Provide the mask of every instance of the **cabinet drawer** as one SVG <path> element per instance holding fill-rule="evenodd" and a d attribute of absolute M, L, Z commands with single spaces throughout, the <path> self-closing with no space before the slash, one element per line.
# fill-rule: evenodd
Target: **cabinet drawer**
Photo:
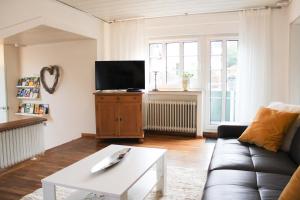
<path fill-rule="evenodd" d="M 117 102 L 119 98 L 117 97 L 119 96 L 97 96 L 96 99 L 96 101 L 101 102 Z"/>
<path fill-rule="evenodd" d="M 120 96 L 119 98 L 120 102 L 141 102 L 142 98 L 141 96 Z"/>

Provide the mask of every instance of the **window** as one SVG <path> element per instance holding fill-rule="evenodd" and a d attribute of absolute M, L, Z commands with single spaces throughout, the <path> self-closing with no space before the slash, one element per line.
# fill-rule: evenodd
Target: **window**
<path fill-rule="evenodd" d="M 199 69 L 198 64 L 199 57 L 198 52 L 198 42 L 190 41 L 192 42 L 182 42 L 160 43 L 153 43 L 149 44 L 149 55 L 150 71 L 149 78 L 151 87 L 153 87 L 154 78 L 154 72 L 158 72 L 157 81 L 158 87 L 175 88 L 181 88 L 181 77 L 184 72 L 187 72 L 193 74 L 193 76 L 190 81 L 191 83 L 191 87 L 197 87 L 199 81 L 198 79 L 199 75 L 198 73 Z"/>
<path fill-rule="evenodd" d="M 235 121 L 235 113 L 236 91 L 237 65 L 238 44 L 238 40 L 218 40 L 210 42 L 210 94 L 209 98 L 210 104 L 210 125 L 218 124 L 222 121 L 226 121 L 228 122 Z"/>

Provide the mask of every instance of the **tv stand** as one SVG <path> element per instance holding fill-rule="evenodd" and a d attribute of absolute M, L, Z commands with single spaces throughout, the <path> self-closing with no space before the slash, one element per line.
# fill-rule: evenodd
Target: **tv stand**
<path fill-rule="evenodd" d="M 128 92 L 141 92 L 141 90 L 139 89 L 133 88 L 129 88 L 125 91 Z"/>
<path fill-rule="evenodd" d="M 143 139 L 144 137 L 142 114 L 142 97 L 143 93 L 141 92 L 137 93 L 117 92 L 108 93 L 110 92 L 94 92 L 95 97 L 96 119 L 96 138 L 102 139 L 115 138 L 136 138 Z"/>

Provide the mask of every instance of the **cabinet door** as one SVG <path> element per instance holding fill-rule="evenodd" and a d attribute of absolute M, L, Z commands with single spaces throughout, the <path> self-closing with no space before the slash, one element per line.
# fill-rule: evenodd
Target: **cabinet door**
<path fill-rule="evenodd" d="M 96 111 L 97 131 L 97 136 L 100 137 L 113 137 L 117 136 L 119 131 L 118 112 L 118 105 L 117 103 L 109 102 L 98 102 L 96 106 L 97 111 Z"/>
<path fill-rule="evenodd" d="M 123 102 L 121 103 L 120 104 L 119 110 L 120 116 L 120 136 L 133 137 L 143 137 L 142 124 L 142 110 L 141 103 L 131 102 Z"/>

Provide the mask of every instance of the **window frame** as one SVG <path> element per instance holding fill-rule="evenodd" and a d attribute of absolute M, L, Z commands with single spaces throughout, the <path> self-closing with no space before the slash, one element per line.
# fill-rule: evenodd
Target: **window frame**
<path fill-rule="evenodd" d="M 153 80 L 153 74 L 151 74 L 150 58 L 150 45 L 153 44 L 163 44 L 163 64 L 165 67 L 164 80 L 163 78 L 164 84 L 157 87 L 161 90 L 176 90 L 180 91 L 182 89 L 181 84 L 177 85 L 179 86 L 169 85 L 166 83 L 167 79 L 167 44 L 174 43 L 179 43 L 180 45 L 179 64 L 184 67 L 184 43 L 195 42 L 197 42 L 198 45 L 197 50 L 197 58 L 198 66 L 197 75 L 198 79 L 196 86 L 190 88 L 193 90 L 201 90 L 201 77 L 202 79 L 201 72 L 202 65 L 201 60 L 201 47 L 202 45 L 200 41 L 199 37 L 189 37 L 185 38 L 179 37 L 181 38 L 176 38 L 154 39 L 150 39 L 147 46 L 148 50 L 148 72 L 149 81 L 148 79 L 149 90 L 151 90 L 154 88 L 150 88 L 152 83 L 151 82 L 151 76 Z M 182 71 L 184 70 L 183 68 Z"/>

